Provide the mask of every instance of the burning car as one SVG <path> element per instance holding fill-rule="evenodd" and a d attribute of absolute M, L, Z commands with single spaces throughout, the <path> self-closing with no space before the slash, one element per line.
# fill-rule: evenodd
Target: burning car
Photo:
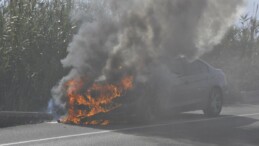
<path fill-rule="evenodd" d="M 68 112 L 66 117 L 62 121 L 66 123 L 81 124 L 95 124 L 106 125 L 111 122 L 108 120 L 103 120 L 110 118 L 120 120 L 127 118 L 132 117 L 146 121 L 151 121 L 158 117 L 167 117 L 174 113 L 195 110 L 203 110 L 204 114 L 208 116 L 218 116 L 221 111 L 223 103 L 223 96 L 226 89 L 226 83 L 225 76 L 222 70 L 213 67 L 207 63 L 201 60 L 197 60 L 190 62 L 184 58 L 179 58 L 171 61 L 165 60 L 159 60 L 157 64 L 153 63 L 142 73 L 138 74 L 126 75 L 125 74 L 117 79 L 111 83 L 106 80 L 94 82 L 92 85 L 84 90 L 85 79 L 83 78 L 68 81 L 66 85 L 67 87 L 68 105 Z"/>

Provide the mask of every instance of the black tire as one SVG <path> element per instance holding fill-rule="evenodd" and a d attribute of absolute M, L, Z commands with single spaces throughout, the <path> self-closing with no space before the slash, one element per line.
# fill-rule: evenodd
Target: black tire
<path fill-rule="evenodd" d="M 207 104 L 204 110 L 203 111 L 206 116 L 211 117 L 219 116 L 221 112 L 223 104 L 223 96 L 222 91 L 218 88 L 213 88 L 210 94 L 210 96 L 208 100 Z"/>

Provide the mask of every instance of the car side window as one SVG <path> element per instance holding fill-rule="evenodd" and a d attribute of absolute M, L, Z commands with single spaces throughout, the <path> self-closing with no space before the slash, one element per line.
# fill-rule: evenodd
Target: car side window
<path fill-rule="evenodd" d="M 201 61 L 199 61 L 197 62 L 201 65 L 200 66 L 202 73 L 208 73 L 209 69 L 208 65 Z"/>
<path fill-rule="evenodd" d="M 208 72 L 208 68 L 207 65 L 202 62 L 198 60 L 195 61 L 190 63 L 186 63 L 184 66 L 185 72 L 185 76 L 197 75 L 200 74 Z"/>

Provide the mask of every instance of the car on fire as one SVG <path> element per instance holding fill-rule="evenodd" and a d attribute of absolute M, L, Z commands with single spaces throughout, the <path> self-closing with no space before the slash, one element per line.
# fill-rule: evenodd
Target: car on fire
<path fill-rule="evenodd" d="M 226 91 L 227 85 L 225 75 L 221 69 L 217 69 L 200 59 L 190 62 L 183 58 L 179 59 L 179 58 L 170 63 L 165 62 L 161 68 L 161 65 L 155 69 L 151 70 L 150 78 L 157 79 L 152 82 L 146 82 L 144 85 L 142 84 L 135 83 L 135 86 L 133 90 L 138 90 L 141 92 L 135 92 L 128 95 L 126 101 L 125 99 L 120 101 L 126 103 L 121 105 L 126 109 L 129 108 L 137 116 L 142 119 L 148 120 L 152 120 L 157 117 L 167 117 L 175 113 L 191 111 L 196 110 L 203 110 L 203 113 L 207 116 L 218 116 L 221 112 Z M 170 68 L 170 73 L 160 73 L 167 71 L 163 71 L 163 66 L 168 66 L 164 68 Z M 141 94 L 144 98 L 138 98 Z M 167 74 L 171 74 L 169 78 Z"/>

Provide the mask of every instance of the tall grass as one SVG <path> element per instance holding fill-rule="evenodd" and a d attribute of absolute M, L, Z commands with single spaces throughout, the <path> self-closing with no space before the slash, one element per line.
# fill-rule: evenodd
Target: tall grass
<path fill-rule="evenodd" d="M 0 95 L 0 108 L 7 110 L 29 110 L 44 107 L 50 96 L 50 89 L 64 73 L 60 63 L 60 59 L 65 57 L 66 53 L 66 49 L 75 31 L 69 18 L 70 12 L 73 6 L 73 1 L 69 0 L 55 0 L 51 1 L 47 0 L 42 1 L 34 0 L 5 0 L 1 2 L 0 15 Z"/>

